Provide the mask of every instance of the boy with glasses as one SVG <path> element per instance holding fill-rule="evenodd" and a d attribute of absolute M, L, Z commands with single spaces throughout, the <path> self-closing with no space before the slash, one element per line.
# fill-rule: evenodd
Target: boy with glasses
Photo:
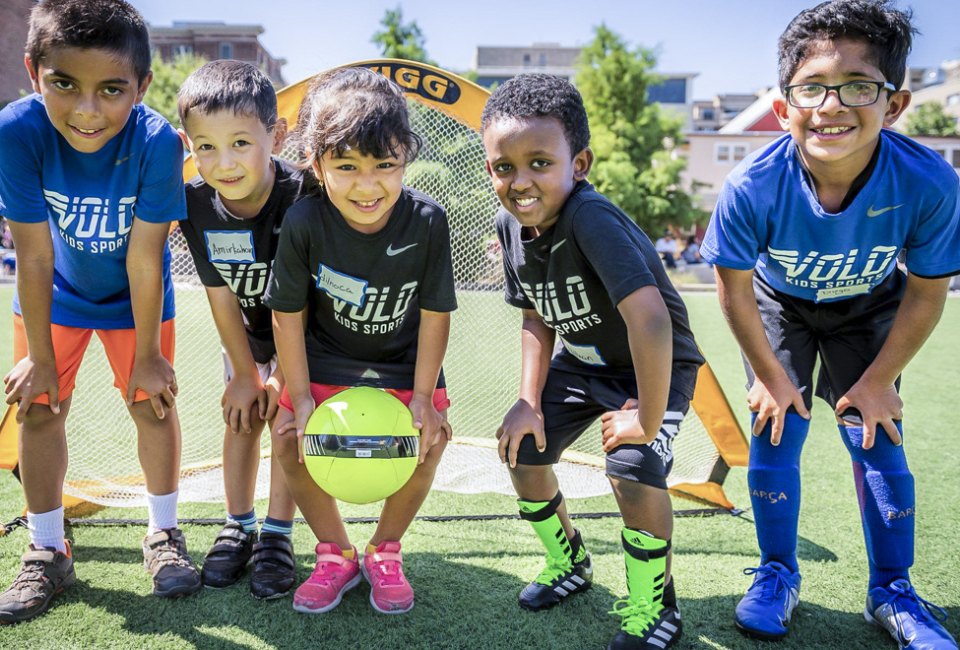
<path fill-rule="evenodd" d="M 833 0 L 799 13 L 779 39 L 780 82 L 784 96 L 774 102 L 774 111 L 788 134 L 748 158 L 727 178 L 700 252 L 717 268 L 720 302 L 745 357 L 750 385 L 748 401 L 754 420 L 748 477 L 761 555 L 760 566 L 745 571 L 755 579 L 736 609 L 736 625 L 745 635 L 765 639 L 783 638 L 799 598 L 800 576 L 796 554 L 800 491 L 799 456 L 808 431 L 815 364 L 820 361 L 815 393 L 834 408 L 840 434 L 851 456 L 869 563 L 869 584 L 864 618 L 885 628 L 901 648 L 957 648 L 955 641 L 940 623 L 943 611 L 916 595 L 908 574 L 913 561 L 915 507 L 914 482 L 904 456 L 899 375 L 939 321 L 951 275 L 960 272 L 957 175 L 937 154 L 888 129 L 909 105 L 910 91 L 900 90 L 913 32 L 909 14 L 892 8 L 886 0 Z M 903 249 L 909 274 L 900 273 L 895 260 Z"/>

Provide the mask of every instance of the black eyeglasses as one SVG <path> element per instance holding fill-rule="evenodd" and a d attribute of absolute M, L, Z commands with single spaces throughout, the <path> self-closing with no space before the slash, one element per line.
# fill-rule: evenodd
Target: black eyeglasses
<path fill-rule="evenodd" d="M 813 83 L 790 85 L 783 88 L 784 95 L 791 106 L 798 108 L 818 108 L 825 102 L 829 91 L 836 91 L 841 104 L 847 107 L 860 107 L 874 104 L 878 100 L 881 90 L 892 92 L 896 91 L 895 86 L 889 82 L 883 81 L 853 81 L 842 84 L 836 85 L 829 85 Z"/>

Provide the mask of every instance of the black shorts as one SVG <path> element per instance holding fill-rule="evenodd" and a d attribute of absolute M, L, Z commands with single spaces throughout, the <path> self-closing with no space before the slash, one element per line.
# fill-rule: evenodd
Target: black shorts
<path fill-rule="evenodd" d="M 557 464 L 563 451 L 605 412 L 619 410 L 627 399 L 637 399 L 636 380 L 585 376 L 550 368 L 541 399 L 547 446 L 543 453 L 537 451 L 533 435 L 523 436 L 518 452 L 518 464 L 535 465 Z M 667 408 L 659 434 L 653 442 L 645 445 L 621 445 L 606 455 L 606 474 L 664 489 L 673 463 L 673 441 L 689 408 L 689 397 L 671 387 Z"/>
<path fill-rule="evenodd" d="M 826 303 L 819 303 L 794 297 L 776 290 L 754 275 L 754 287 L 758 306 L 769 343 L 794 385 L 800 388 L 808 409 L 812 406 L 813 376 L 818 358 L 820 362 L 815 394 L 834 407 L 839 399 L 860 379 L 866 369 L 874 360 L 887 338 L 906 286 L 906 275 L 895 269 L 891 275 L 867 295 Z M 749 388 L 755 379 L 752 370 L 745 361 Z M 899 376 L 895 384 L 899 390 Z"/>

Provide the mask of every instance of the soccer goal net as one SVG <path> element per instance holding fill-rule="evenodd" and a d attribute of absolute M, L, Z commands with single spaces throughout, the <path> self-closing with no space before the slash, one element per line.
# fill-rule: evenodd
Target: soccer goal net
<path fill-rule="evenodd" d="M 466 80 L 436 68 L 404 61 L 383 59 L 350 64 L 370 68 L 394 80 L 406 91 L 414 129 L 425 141 L 420 156 L 406 171 L 405 182 L 435 198 L 449 214 L 454 268 L 459 307 L 453 315 L 450 342 L 444 365 L 452 406 L 448 415 L 455 433 L 438 470 L 435 489 L 468 493 L 487 492 L 514 493 L 507 472 L 497 457 L 494 434 L 504 413 L 516 400 L 520 368 L 520 312 L 504 303 L 502 262 L 492 220 L 499 205 L 486 172 L 479 130 L 480 114 L 488 92 Z M 177 306 L 177 351 L 175 364 L 180 391 L 177 403 L 183 435 L 181 501 L 223 501 L 221 459 L 224 428 L 220 406 L 223 382 L 221 347 L 206 299 L 185 242 L 177 228 L 170 237 Z M 132 423 L 112 383 L 112 376 L 95 336 L 77 379 L 76 399 L 68 422 L 69 466 L 65 488 L 68 495 L 96 504 L 116 506 L 142 505 L 145 497 Z M 729 466 L 746 464 L 747 447 L 742 433 L 709 367 L 701 373 L 693 406 L 674 445 L 675 463 L 669 484 L 674 492 L 722 507 L 732 508 L 721 487 Z M 573 498 L 609 493 L 598 426 L 581 436 L 556 468 L 565 494 Z M 292 127 L 309 79 L 279 92 L 280 113 Z M 262 437 L 263 459 L 258 478 L 257 498 L 267 496 L 270 439 L 266 431 Z M 285 150 L 282 156 L 296 160 L 298 151 Z M 185 177 L 193 175 L 192 162 L 186 161 Z"/>

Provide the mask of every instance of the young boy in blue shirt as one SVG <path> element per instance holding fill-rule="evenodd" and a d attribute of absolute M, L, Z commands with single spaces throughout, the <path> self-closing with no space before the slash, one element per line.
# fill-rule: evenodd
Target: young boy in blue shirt
<path fill-rule="evenodd" d="M 14 585 L 0 596 L 0 624 L 25 620 L 46 611 L 53 597 L 75 582 L 72 552 L 64 537 L 62 489 L 67 463 L 65 425 L 78 368 L 94 330 L 101 340 L 138 432 L 137 444 L 148 492 L 149 528 L 143 546 L 145 567 L 152 574 L 154 594 L 170 598 L 198 591 L 201 579 L 189 555 L 176 515 L 181 433 L 174 403 L 178 389 L 172 366 L 174 342 L 174 301 L 166 241 L 170 223 L 185 218 L 181 141 L 165 119 L 139 103 L 151 82 L 149 41 L 146 25 L 134 8 L 121 0 L 46 0 L 33 7 L 24 61 L 35 93 L 0 110 L 0 209 L 9 221 L 18 252 L 17 294 L 14 300 L 14 368 L 4 377 L 8 404 L 19 403 L 19 465 L 27 505 L 31 544 Z"/>
<path fill-rule="evenodd" d="M 680 640 L 683 626 L 669 569 L 672 531 L 672 509 L 666 481 L 673 463 L 673 441 L 688 410 L 702 359 L 690 330 L 685 307 L 669 279 L 653 243 L 631 219 L 586 181 L 593 160 L 587 116 L 580 94 L 566 79 L 544 74 L 522 74 L 506 82 L 492 94 L 483 111 L 481 126 L 487 169 L 503 208 L 496 217 L 496 228 L 503 252 L 507 302 L 523 310 L 521 393 L 497 432 L 501 460 L 508 462 L 522 518 L 529 522 L 547 550 L 545 570 L 519 594 L 519 606 L 532 611 L 543 610 L 592 586 L 592 563 L 579 531 L 573 527 L 553 467 L 565 449 L 599 418 L 607 472 L 624 521 L 622 535 L 629 596 L 614 603 L 613 612 L 621 617 L 621 630 L 612 638 L 608 648 L 662 650 Z M 563 345 L 554 353 L 557 336 Z"/>
<path fill-rule="evenodd" d="M 883 1 L 833 0 L 799 13 L 779 39 L 781 97 L 773 108 L 787 134 L 745 160 L 726 180 L 701 249 L 703 258 L 716 265 L 721 306 L 748 363 L 749 405 L 755 417 L 748 476 L 761 555 L 760 566 L 747 571 L 755 580 L 736 608 L 736 625 L 744 634 L 764 639 L 783 638 L 799 598 L 800 576 L 796 553 L 800 490 L 799 457 L 809 426 L 816 362 L 820 362 L 815 393 L 834 408 L 839 430 L 852 460 L 869 564 L 865 619 L 885 628 L 902 648 L 957 648 L 953 639 L 940 623 L 942 610 L 919 597 L 910 582 L 909 569 L 913 563 L 915 507 L 914 482 L 903 453 L 902 401 L 898 394 L 900 373 L 929 336 L 941 314 L 951 275 L 960 271 L 957 175 L 938 154 L 889 129 L 909 104 L 910 93 L 901 89 L 913 32 L 909 15 Z M 904 250 L 908 275 L 897 269 L 897 255 Z"/>
<path fill-rule="evenodd" d="M 236 583 L 250 564 L 250 592 L 259 599 L 279 598 L 289 592 L 297 578 L 291 538 L 295 506 L 277 461 L 271 463 L 269 512 L 258 535 L 254 499 L 260 456 L 260 437 L 265 423 L 273 423 L 285 379 L 277 361 L 271 310 L 262 303 L 285 212 L 302 194 L 308 174 L 272 155 L 282 150 L 287 122 L 278 116 L 276 92 L 264 73 L 251 64 L 233 60 L 219 60 L 205 64 L 185 80 L 178 93 L 178 110 L 184 138 L 200 173 L 186 185 L 188 219 L 180 225 L 206 292 L 224 352 L 226 387 L 221 401 L 227 429 L 224 438 L 223 469 L 228 520 L 202 564 L 202 583 L 218 589 Z"/>

